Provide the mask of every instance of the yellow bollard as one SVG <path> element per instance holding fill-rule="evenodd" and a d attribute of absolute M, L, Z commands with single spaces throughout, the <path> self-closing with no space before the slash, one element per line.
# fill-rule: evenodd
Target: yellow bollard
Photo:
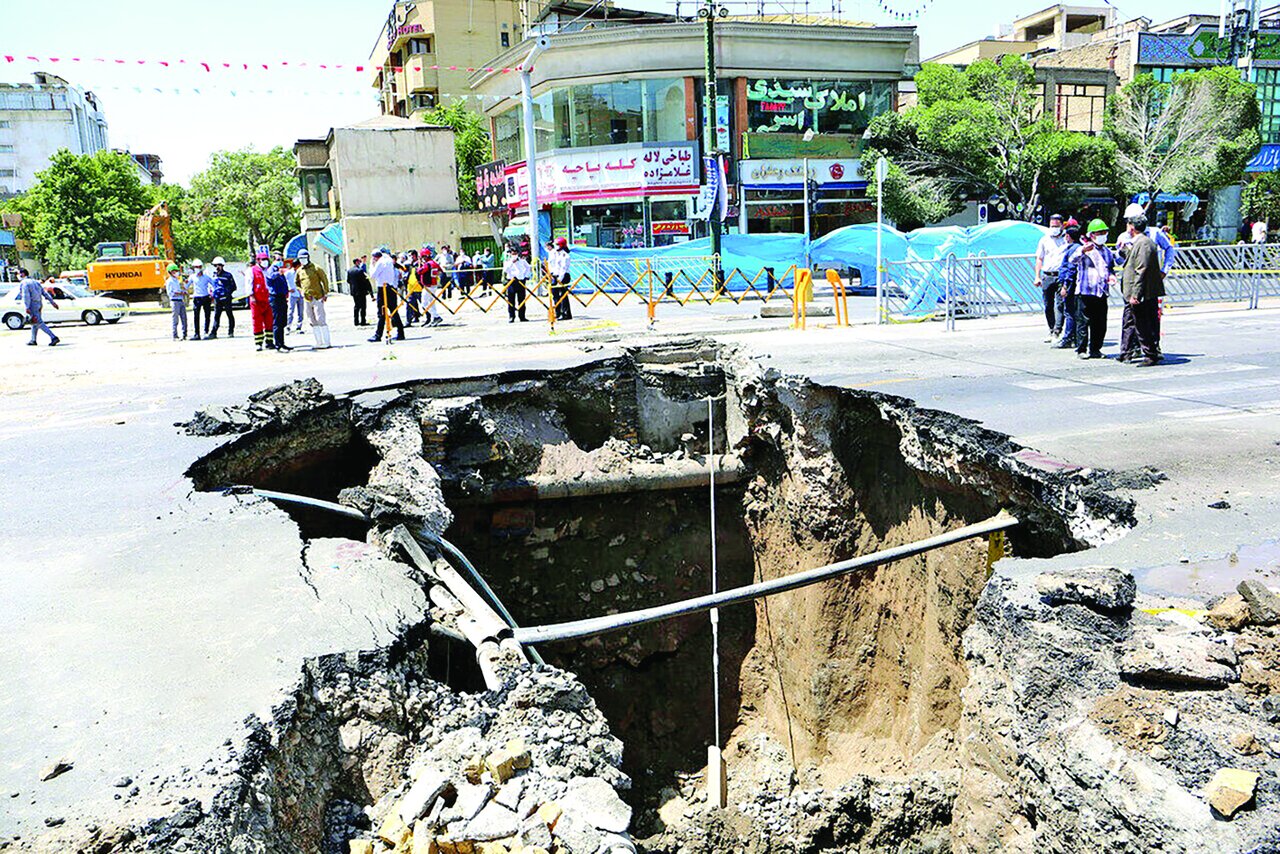
<path fill-rule="evenodd" d="M 807 304 L 813 297 L 812 271 L 807 268 L 797 268 L 795 275 L 795 284 L 793 292 L 794 303 L 793 308 L 793 326 L 802 329 L 806 329 L 807 311 Z"/>
<path fill-rule="evenodd" d="M 850 320 L 848 312 L 847 295 L 843 282 L 838 273 L 829 267 L 826 271 L 826 277 L 832 288 L 835 318 L 837 326 L 850 326 Z"/>

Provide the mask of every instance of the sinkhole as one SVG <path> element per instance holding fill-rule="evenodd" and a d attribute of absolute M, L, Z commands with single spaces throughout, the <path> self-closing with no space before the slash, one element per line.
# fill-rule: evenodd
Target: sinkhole
<path fill-rule="evenodd" d="M 715 531 L 718 583 L 724 589 L 771 579 L 953 530 L 1008 510 L 1022 521 L 1007 538 L 1011 553 L 1034 558 L 1087 547 L 1110 531 L 1132 524 L 1132 507 L 1077 473 L 1041 470 L 1021 461 L 1010 439 L 952 414 L 918 408 L 903 398 L 830 387 L 779 374 L 702 341 L 639 349 L 563 370 L 420 382 L 341 397 L 290 423 L 248 433 L 203 457 L 189 472 L 199 489 L 239 483 L 349 501 L 357 506 L 423 512 L 435 494 L 449 510 L 443 533 L 469 557 L 522 627 L 634 610 L 706 593 L 711 589 L 711 531 Z M 901 776 L 953 766 L 966 670 L 960 641 L 991 568 L 987 541 L 971 541 L 723 611 L 720 624 L 720 731 L 736 784 L 837 786 L 855 775 Z M 578 675 L 624 745 L 623 770 L 632 778 L 634 806 L 653 807 L 703 768 L 714 733 L 711 626 L 705 612 L 539 648 L 548 662 Z M 425 635 L 428 675 L 462 692 L 480 690 L 464 644 Z M 347 522 L 290 508 L 304 536 L 364 536 Z M 632 828 L 639 835 L 662 831 L 655 813 L 641 811 Z M 708 479 L 717 470 L 714 527 Z M 349 798 L 361 787 L 334 783 Z"/>

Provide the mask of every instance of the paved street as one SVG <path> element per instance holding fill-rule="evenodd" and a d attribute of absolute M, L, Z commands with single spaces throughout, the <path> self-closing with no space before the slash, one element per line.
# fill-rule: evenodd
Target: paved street
<path fill-rule="evenodd" d="M 61 333 L 67 346 L 27 348 L 26 333 L 0 333 L 3 456 L 4 568 L 0 581 L 0 738 L 7 746 L 0 768 L 0 800 L 0 833 L 24 833 L 66 810 L 111 804 L 121 775 L 140 781 L 204 763 L 250 712 L 266 714 L 306 656 L 376 644 L 422 608 L 421 595 L 393 569 L 348 541 L 320 541 L 305 555 L 291 521 L 274 507 L 229 517 L 226 498 L 194 493 L 181 472 L 218 441 L 182 436 L 171 426 L 205 403 L 235 403 L 257 388 L 311 375 L 335 392 L 416 377 L 489 374 L 506 369 L 568 366 L 656 336 L 710 334 L 819 381 L 898 395 L 974 418 L 1050 456 L 1086 466 L 1162 469 L 1169 480 L 1136 496 L 1141 524 L 1130 534 L 1095 550 L 1056 558 L 1053 564 L 1112 563 L 1141 571 L 1149 589 L 1204 593 L 1227 586 L 1245 572 L 1274 571 L 1280 485 L 1280 309 L 1176 309 L 1165 316 L 1167 365 L 1145 370 L 1048 349 L 1035 317 L 963 322 L 954 334 L 934 323 L 873 327 L 788 329 L 789 320 L 759 320 L 748 306 L 660 307 L 657 332 L 648 332 L 643 306 L 593 307 L 549 336 L 545 321 L 508 325 L 504 316 L 469 317 L 390 347 L 363 342 L 368 330 L 351 329 L 343 298 L 334 298 L 333 350 L 255 353 L 249 337 L 173 343 L 166 315 L 135 316 L 114 327 L 70 327 Z M 38 783 L 39 770 L 60 756 L 74 760 L 75 769 L 48 783 Z M 1046 562 L 1009 560 L 1000 571 L 1033 572 Z M 163 801 L 164 793 L 142 792 L 139 802 Z M 870 315 L 863 299 L 854 317 Z M 289 339 L 309 346 L 308 333 Z"/>

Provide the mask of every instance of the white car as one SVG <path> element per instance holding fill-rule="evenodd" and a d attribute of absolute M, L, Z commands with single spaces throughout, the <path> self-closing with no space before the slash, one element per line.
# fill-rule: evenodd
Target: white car
<path fill-rule="evenodd" d="M 102 322 L 116 323 L 128 313 L 128 305 L 123 301 L 99 295 L 77 284 L 63 280 L 55 285 L 45 287 L 48 292 L 58 304 L 57 310 L 46 301 L 43 306 L 42 317 L 46 323 L 81 321 L 89 325 L 96 325 Z M 26 323 L 26 314 L 20 287 L 7 286 L 7 290 L 0 294 L 0 319 L 9 330 L 20 330 Z"/>

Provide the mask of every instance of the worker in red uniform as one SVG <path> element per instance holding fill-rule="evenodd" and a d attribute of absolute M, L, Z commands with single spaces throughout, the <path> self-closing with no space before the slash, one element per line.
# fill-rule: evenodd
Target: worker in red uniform
<path fill-rule="evenodd" d="M 268 252 L 259 252 L 256 256 L 256 263 L 247 274 L 250 285 L 250 306 L 254 337 L 257 350 L 270 349 L 276 349 L 271 337 L 273 325 L 273 315 L 270 302 L 270 291 L 267 285 L 267 273 L 270 262 Z"/>

